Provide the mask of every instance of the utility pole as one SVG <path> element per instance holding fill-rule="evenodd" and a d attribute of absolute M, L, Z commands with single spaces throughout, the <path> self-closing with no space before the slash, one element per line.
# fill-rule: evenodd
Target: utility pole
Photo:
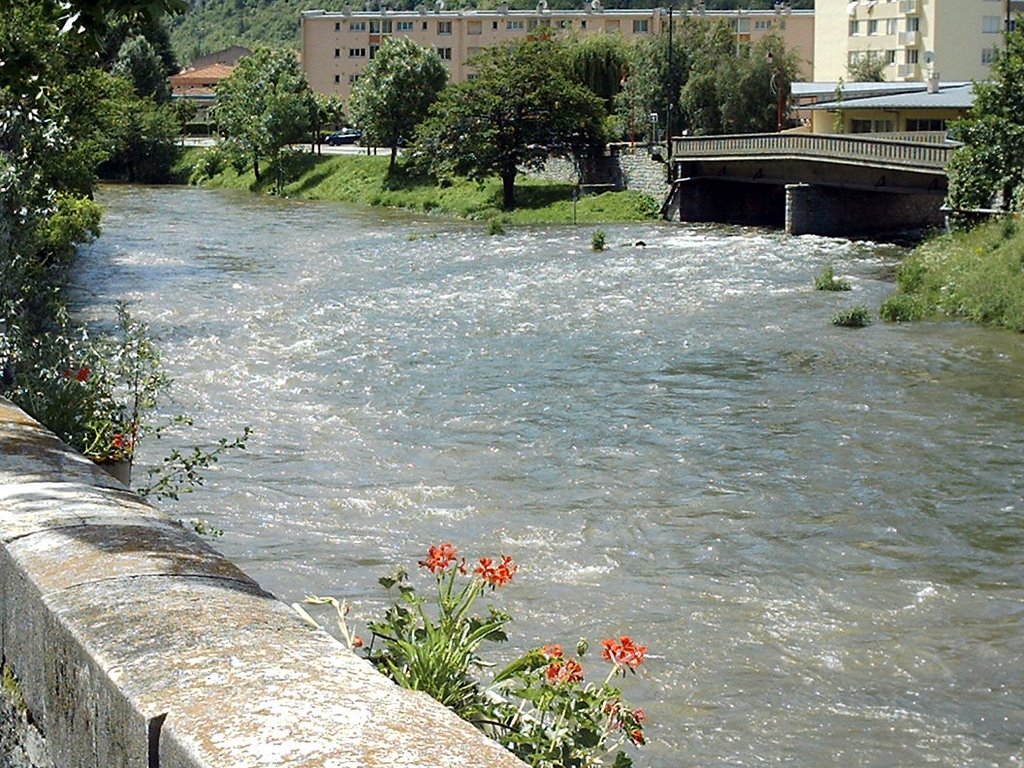
<path fill-rule="evenodd" d="M 666 159 L 671 158 L 672 152 L 672 111 L 675 98 L 673 83 L 674 82 L 672 73 L 673 65 L 673 13 L 672 0 L 669 0 L 668 7 L 668 16 L 669 18 L 668 35 L 667 71 L 666 75 L 669 83 L 669 99 L 666 108 L 665 126 L 666 152 Z"/>

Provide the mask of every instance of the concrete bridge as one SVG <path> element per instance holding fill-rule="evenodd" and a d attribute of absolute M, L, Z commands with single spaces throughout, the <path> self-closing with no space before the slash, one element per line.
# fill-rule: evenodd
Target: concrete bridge
<path fill-rule="evenodd" d="M 941 133 L 866 135 L 778 134 L 674 138 L 670 167 L 672 190 L 665 207 L 668 217 L 685 221 L 707 221 L 784 227 L 790 234 L 853 235 L 876 235 L 944 225 L 941 208 L 947 188 L 946 166 L 954 148 Z"/>

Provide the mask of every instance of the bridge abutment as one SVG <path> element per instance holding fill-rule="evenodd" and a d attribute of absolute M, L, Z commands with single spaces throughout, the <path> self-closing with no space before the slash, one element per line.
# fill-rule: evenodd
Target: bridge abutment
<path fill-rule="evenodd" d="M 767 226 L 782 227 L 785 221 L 785 190 L 781 184 L 760 184 L 746 183 L 733 179 L 718 179 L 698 178 L 680 180 L 675 184 L 674 200 L 670 210 L 673 218 L 689 222 L 714 222 L 756 226 Z"/>
<path fill-rule="evenodd" d="M 943 226 L 945 217 L 941 210 L 944 195 L 939 192 L 896 192 L 856 190 L 809 184 L 791 184 L 785 186 L 785 231 L 792 235 L 811 234 L 830 236 L 878 235 Z"/>

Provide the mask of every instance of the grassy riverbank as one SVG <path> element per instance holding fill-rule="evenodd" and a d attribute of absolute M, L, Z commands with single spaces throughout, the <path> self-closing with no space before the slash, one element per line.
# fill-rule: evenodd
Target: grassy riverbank
<path fill-rule="evenodd" d="M 359 205 L 395 207 L 416 211 L 498 222 L 509 225 L 573 223 L 574 219 L 573 186 L 522 176 L 516 186 L 517 208 L 512 211 L 501 211 L 501 185 L 497 177 L 481 184 L 461 178 L 439 186 L 433 179 L 405 174 L 402 170 L 389 179 L 387 156 L 298 154 L 290 157 L 285 168 L 283 192 L 286 197 L 340 202 Z M 601 224 L 643 221 L 657 218 L 659 203 L 635 190 L 583 196 L 575 203 L 575 221 L 580 224 Z M 210 176 L 197 175 L 193 170 L 212 149 L 188 148 L 175 169 L 177 179 L 211 187 L 240 189 L 268 194 L 274 189 L 276 169 L 267 169 L 258 184 L 251 170 L 239 174 L 229 164 Z"/>
<path fill-rule="evenodd" d="M 1014 218 L 985 223 L 969 231 L 943 234 L 922 244 L 904 261 L 899 270 L 897 293 L 882 305 L 881 314 L 884 319 L 894 321 L 921 319 L 932 316 L 960 317 L 979 323 L 1024 332 L 1024 226 Z"/>

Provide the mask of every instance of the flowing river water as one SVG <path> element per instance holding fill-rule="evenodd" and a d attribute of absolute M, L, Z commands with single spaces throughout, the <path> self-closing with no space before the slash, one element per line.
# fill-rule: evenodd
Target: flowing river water
<path fill-rule="evenodd" d="M 287 603 L 313 593 L 347 598 L 358 630 L 386 604 L 376 578 L 422 557 L 429 544 L 451 540 L 468 556 L 511 554 L 522 566 L 516 582 L 495 596 L 514 616 L 515 647 L 628 634 L 651 649 L 640 674 L 623 682 L 628 698 L 647 711 L 649 743 L 637 760 L 646 766 L 1024 766 L 1024 347 L 1021 335 L 948 322 L 836 329 L 829 318 L 854 303 L 876 307 L 892 291 L 899 249 L 756 230 L 658 223 L 606 227 L 607 251 L 591 251 L 592 227 L 523 228 L 492 238 L 477 224 L 193 189 L 125 187 L 104 188 L 105 234 L 81 254 L 78 304 L 86 317 L 111 319 L 115 300 L 126 300 L 160 339 L 177 408 L 192 415 L 208 441 L 254 427 L 248 450 L 225 457 L 199 491 L 169 509 L 181 518 L 203 517 L 227 532 L 215 545 Z M 815 292 L 812 277 L 830 263 L 854 285 L 851 293 Z M 154 461 L 170 446 L 160 441 L 142 457 Z"/>

